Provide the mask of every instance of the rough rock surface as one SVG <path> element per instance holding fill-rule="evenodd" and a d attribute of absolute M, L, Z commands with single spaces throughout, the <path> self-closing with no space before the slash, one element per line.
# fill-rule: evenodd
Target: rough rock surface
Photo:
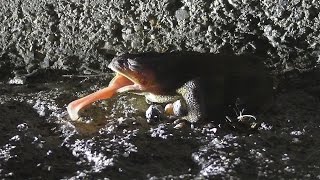
<path fill-rule="evenodd" d="M 89 68 L 105 70 L 109 59 L 118 53 L 129 52 L 188 50 L 217 53 L 221 52 L 250 53 L 265 57 L 267 65 L 276 72 L 285 72 L 293 69 L 308 70 L 316 66 L 319 62 L 319 51 L 320 1 L 311 0 L 280 0 L 276 1 L 270 0 L 257 1 L 253 0 L 217 0 L 213 1 L 197 0 L 167 0 L 159 1 L 123 0 L 97 1 L 81 0 L 61 1 L 45 0 L 41 1 L 29 0 L 8 0 L 0 2 L 0 76 L 11 74 L 11 69 L 18 69 L 25 73 L 29 73 L 36 69 L 42 68 L 59 69 L 82 72 Z"/>

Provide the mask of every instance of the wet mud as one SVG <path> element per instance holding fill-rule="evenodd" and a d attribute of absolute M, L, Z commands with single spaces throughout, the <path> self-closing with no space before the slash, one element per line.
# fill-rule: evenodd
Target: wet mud
<path fill-rule="evenodd" d="M 14 179 L 65 179 L 78 178 L 141 179 L 189 179 L 193 178 L 252 179 L 279 179 L 283 178 L 314 179 L 320 179 L 320 136 L 319 132 L 320 124 L 320 70 L 301 74 L 287 74 L 280 79 L 271 109 L 261 114 L 255 114 L 256 120 L 245 118 L 240 121 L 233 118 L 229 120 L 224 119 L 225 125 L 221 126 L 207 123 L 197 125 L 193 128 L 174 129 L 174 125 L 169 121 L 159 121 L 149 124 L 145 117 L 145 111 L 149 106 L 141 96 L 124 93 L 105 101 L 97 102 L 81 113 L 82 118 L 78 121 L 70 121 L 66 113 L 66 105 L 73 100 L 107 85 L 110 79 L 98 77 L 69 77 L 51 74 L 51 78 L 44 79 L 42 75 L 37 75 L 21 84 L 7 80 L 0 82 L 0 177 Z"/>

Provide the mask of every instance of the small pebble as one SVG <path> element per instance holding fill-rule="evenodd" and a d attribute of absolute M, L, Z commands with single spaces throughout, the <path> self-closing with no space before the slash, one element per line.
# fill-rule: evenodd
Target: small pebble
<path fill-rule="evenodd" d="M 173 116 L 174 114 L 173 109 L 173 105 L 174 104 L 170 103 L 166 105 L 164 110 L 166 115 L 169 116 Z"/>
<path fill-rule="evenodd" d="M 146 111 L 146 115 L 147 121 L 148 123 L 152 123 L 160 120 L 163 118 L 164 110 L 162 106 L 158 105 L 150 105 L 148 109 Z"/>

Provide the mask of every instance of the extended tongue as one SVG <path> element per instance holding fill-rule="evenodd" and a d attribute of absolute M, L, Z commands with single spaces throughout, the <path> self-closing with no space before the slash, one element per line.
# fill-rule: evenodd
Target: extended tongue
<path fill-rule="evenodd" d="M 79 117 L 78 112 L 83 108 L 91 104 L 96 101 L 113 97 L 117 92 L 117 90 L 125 86 L 131 85 L 133 84 L 129 79 L 122 75 L 118 74 L 117 74 L 111 81 L 108 87 L 102 89 L 98 91 L 76 100 L 68 104 L 67 109 L 67 111 L 69 115 L 72 120 L 77 120 Z"/>

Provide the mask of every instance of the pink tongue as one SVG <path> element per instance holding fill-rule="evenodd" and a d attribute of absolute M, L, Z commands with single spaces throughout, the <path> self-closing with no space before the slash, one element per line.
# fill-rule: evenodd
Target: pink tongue
<path fill-rule="evenodd" d="M 133 84 L 131 81 L 124 76 L 117 74 L 111 81 L 108 87 L 102 89 L 98 91 L 76 100 L 68 104 L 67 109 L 69 115 L 72 120 L 77 120 L 79 117 L 78 112 L 83 108 L 91 104 L 96 101 L 113 97 L 116 93 L 117 90 L 122 87 Z"/>

